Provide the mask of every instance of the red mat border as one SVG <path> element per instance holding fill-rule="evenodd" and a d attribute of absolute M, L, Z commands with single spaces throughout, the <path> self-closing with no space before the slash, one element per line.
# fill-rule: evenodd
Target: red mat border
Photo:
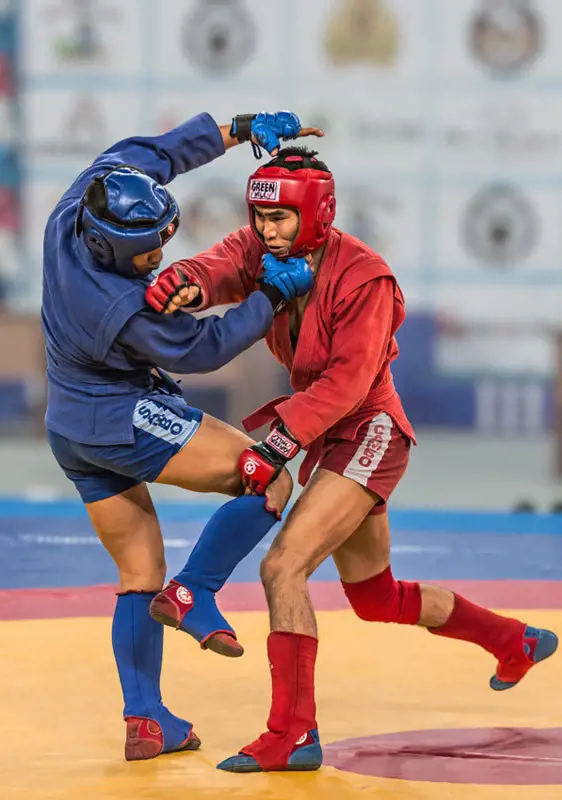
<path fill-rule="evenodd" d="M 95 585 L 78 587 L 0 590 L 0 620 L 34 619 L 103 616 L 112 616 L 117 587 L 112 585 Z M 483 581 L 453 580 L 444 582 L 428 581 L 426 583 L 440 583 L 482 605 L 494 608 L 525 609 L 562 609 L 562 581 L 505 580 L 501 581 Z M 230 583 L 220 593 L 220 606 L 225 611 L 251 611 L 264 610 L 266 606 L 262 586 L 257 583 Z M 312 581 L 309 587 L 316 610 L 336 610 L 349 608 L 339 582 Z"/>

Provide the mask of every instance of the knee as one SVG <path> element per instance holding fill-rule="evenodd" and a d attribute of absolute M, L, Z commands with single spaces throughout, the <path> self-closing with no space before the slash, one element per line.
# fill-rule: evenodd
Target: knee
<path fill-rule="evenodd" d="M 167 566 L 164 558 L 160 559 L 154 559 L 145 563 L 137 563 L 134 568 L 127 567 L 119 570 L 119 574 L 121 591 L 143 591 L 147 592 L 158 591 L 162 589 L 166 575 Z"/>
<path fill-rule="evenodd" d="M 260 577 L 266 591 L 275 585 L 279 584 L 296 586 L 306 582 L 311 571 L 307 561 L 287 548 L 281 549 L 274 544 L 272 548 L 262 561 L 260 567 Z"/>
<path fill-rule="evenodd" d="M 274 583 L 283 572 L 283 560 L 269 552 L 262 561 L 260 567 L 260 576 L 262 584 L 266 589 Z"/>
<path fill-rule="evenodd" d="M 281 582 L 285 583 L 293 581 L 299 577 L 301 573 L 306 578 L 304 570 L 300 570 L 294 559 L 288 551 L 280 551 L 275 548 L 268 553 L 261 563 L 260 568 L 260 577 L 266 591 L 272 586 Z"/>
<path fill-rule="evenodd" d="M 366 621 L 393 622 L 401 624 L 418 624 L 421 613 L 421 595 L 419 583 L 400 581 L 395 580 L 389 567 L 381 573 L 359 583 L 346 583 L 342 581 L 342 585 L 347 598 L 358 617 Z"/>

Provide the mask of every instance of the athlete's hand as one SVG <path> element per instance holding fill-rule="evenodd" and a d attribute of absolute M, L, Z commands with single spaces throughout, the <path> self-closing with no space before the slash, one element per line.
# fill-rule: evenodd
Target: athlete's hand
<path fill-rule="evenodd" d="M 301 444 L 292 436 L 283 423 L 279 423 L 264 440 L 247 448 L 241 454 L 238 465 L 244 486 L 249 488 L 254 494 L 263 495 L 270 484 L 276 479 L 287 462 L 298 454 Z"/>
<path fill-rule="evenodd" d="M 237 138 L 239 142 L 252 141 L 255 146 L 254 153 L 257 158 L 261 157 L 260 147 L 264 148 L 272 155 L 276 155 L 279 149 L 281 141 L 285 141 L 311 135 L 323 138 L 324 132 L 319 128 L 313 127 L 303 128 L 297 115 L 289 111 L 280 111 L 273 113 L 261 112 L 257 114 L 238 115 L 233 118 L 230 135 Z"/>
<path fill-rule="evenodd" d="M 188 273 L 183 270 L 178 264 L 166 268 L 154 279 L 145 292 L 145 300 L 157 312 L 168 314 L 173 313 L 183 307 L 195 307 L 200 304 L 201 289 L 197 283 L 192 280 Z"/>
<path fill-rule="evenodd" d="M 263 281 L 267 284 L 273 285 L 280 290 L 286 302 L 292 301 L 295 297 L 306 295 L 312 287 L 314 280 L 314 274 L 306 258 L 290 257 L 283 261 L 277 259 L 269 252 L 262 257 L 263 275 Z"/>

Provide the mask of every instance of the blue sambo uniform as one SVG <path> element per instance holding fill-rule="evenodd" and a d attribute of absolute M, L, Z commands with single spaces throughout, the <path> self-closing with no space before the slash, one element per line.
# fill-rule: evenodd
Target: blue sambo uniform
<path fill-rule="evenodd" d="M 77 487 L 85 503 L 115 495 L 143 481 L 155 480 L 171 457 L 187 443 L 201 424 L 202 412 L 187 405 L 175 383 L 163 373 L 155 377 L 154 368 L 180 373 L 206 372 L 218 369 L 267 333 L 273 318 L 271 302 L 259 290 L 223 317 L 196 318 L 183 312 L 162 316 L 149 309 L 143 298 L 151 277 L 128 278 L 99 264 L 75 231 L 75 219 L 81 198 L 91 180 L 122 164 L 138 167 L 164 186 L 178 175 L 206 164 L 225 152 L 218 125 L 204 112 L 164 135 L 153 137 L 134 137 L 122 140 L 103 153 L 75 181 L 56 206 L 47 223 L 44 241 L 42 324 L 46 340 L 48 395 L 46 422 L 49 441 L 57 461 Z"/>

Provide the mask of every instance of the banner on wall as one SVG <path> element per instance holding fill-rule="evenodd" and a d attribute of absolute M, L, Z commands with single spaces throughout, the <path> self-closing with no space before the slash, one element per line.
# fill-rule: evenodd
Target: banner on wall
<path fill-rule="evenodd" d="M 222 124 L 238 113 L 290 108 L 298 112 L 305 124 L 325 127 L 326 138 L 302 142 L 317 149 L 335 174 L 338 199 L 337 224 L 376 248 L 389 261 L 406 293 L 409 311 L 449 316 L 463 326 L 512 322 L 559 324 L 562 301 L 562 227 L 559 222 L 562 199 L 562 62 L 556 32 L 562 28 L 562 3 L 542 0 L 284 0 L 272 20 L 255 0 L 175 0 L 163 9 L 147 0 L 20 0 L 24 87 L 22 95 L 26 173 L 24 195 L 34 269 L 40 269 L 42 231 L 50 208 L 77 172 L 113 141 L 135 133 L 159 134 L 204 109 Z M 212 164 L 176 181 L 172 188 L 182 208 L 182 231 L 166 251 L 172 257 L 185 257 L 204 248 L 245 221 L 244 184 L 254 165 L 249 149 L 238 148 Z M 480 363 L 483 372 L 491 368 L 489 339 L 477 337 L 456 348 L 459 373 Z M 508 375 L 526 369 L 524 339 L 516 350 L 520 360 L 494 361 L 493 368 Z M 11 99 L 0 103 L 0 135 L 7 141 L 13 128 Z M 8 97 L 11 74 L 5 63 L 0 47 L 0 95 Z M 0 190 L 0 215 L 12 207 Z M 1 159 L 18 173 L 16 156 Z M 17 213 L 5 217 L 17 224 Z"/>

